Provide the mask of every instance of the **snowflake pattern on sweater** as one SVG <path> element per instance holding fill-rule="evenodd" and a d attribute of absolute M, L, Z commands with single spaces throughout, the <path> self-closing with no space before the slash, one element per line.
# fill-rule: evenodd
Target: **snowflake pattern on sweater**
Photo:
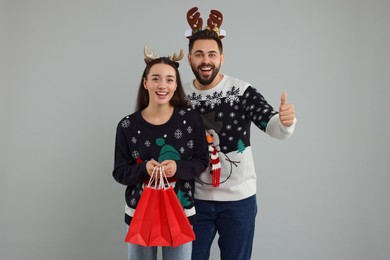
<path fill-rule="evenodd" d="M 197 110 L 201 115 L 207 131 L 213 136 L 213 145 L 218 151 L 222 169 L 221 174 L 220 187 L 214 188 L 211 184 L 210 167 L 197 179 L 195 197 L 199 199 L 223 201 L 236 200 L 244 199 L 256 193 L 256 176 L 250 142 L 250 131 L 251 123 L 254 123 L 260 130 L 265 131 L 268 123 L 272 117 L 278 114 L 259 92 L 248 83 L 224 74 L 222 81 L 216 86 L 209 90 L 200 90 L 196 89 L 192 82 L 185 84 L 185 88 L 187 96 L 191 103 L 193 109 Z"/>
<path fill-rule="evenodd" d="M 175 108 L 172 116 L 165 124 L 159 125 L 153 125 L 144 120 L 139 110 L 138 111 L 122 119 L 119 123 L 117 127 L 115 150 L 115 158 L 113 176 L 118 182 L 127 186 L 125 194 L 126 203 L 125 216 L 125 222 L 129 225 L 143 191 L 144 185 L 149 181 L 149 176 L 146 171 L 146 161 L 153 159 L 159 162 L 166 160 L 176 160 L 177 170 L 175 176 L 169 180 L 175 191 L 191 223 L 195 215 L 194 200 L 194 178 L 202 172 L 208 165 L 208 156 L 207 145 L 205 137 L 205 129 L 201 118 L 199 114 L 190 108 Z"/>

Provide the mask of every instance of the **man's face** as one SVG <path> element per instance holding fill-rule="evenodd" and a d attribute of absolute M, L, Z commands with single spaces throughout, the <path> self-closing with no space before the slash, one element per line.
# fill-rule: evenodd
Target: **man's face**
<path fill-rule="evenodd" d="M 191 66 L 193 72 L 198 82 L 204 86 L 214 86 L 216 82 L 213 82 L 219 73 L 220 68 L 223 63 L 224 55 L 220 53 L 217 42 L 213 40 L 204 39 L 200 40 L 196 40 L 194 44 L 191 52 L 188 56 L 188 59 Z"/>

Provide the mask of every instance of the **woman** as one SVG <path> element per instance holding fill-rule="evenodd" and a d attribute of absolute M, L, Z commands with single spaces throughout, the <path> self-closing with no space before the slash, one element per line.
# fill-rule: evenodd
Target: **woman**
<path fill-rule="evenodd" d="M 117 126 L 113 176 L 117 182 L 127 186 L 125 194 L 126 201 L 125 222 L 129 226 L 145 184 L 149 179 L 155 167 L 164 167 L 165 172 L 177 195 L 191 224 L 194 222 L 195 210 L 193 201 L 194 187 L 194 178 L 206 168 L 209 160 L 204 126 L 200 117 L 195 111 L 189 108 L 184 92 L 178 69 L 178 61 L 184 56 L 181 51 L 180 56 L 162 57 L 148 53 L 145 47 L 145 60 L 147 64 L 142 77 L 139 88 L 136 108 L 136 112 L 122 119 Z M 151 259 L 157 259 L 157 247 L 145 247 L 128 243 L 128 260 Z M 162 247 L 164 260 L 175 259 L 191 259 L 192 242 L 176 247 Z"/>

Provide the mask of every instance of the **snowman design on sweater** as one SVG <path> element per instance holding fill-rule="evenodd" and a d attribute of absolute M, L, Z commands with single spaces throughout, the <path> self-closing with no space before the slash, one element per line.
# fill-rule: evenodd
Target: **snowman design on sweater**
<path fill-rule="evenodd" d="M 195 198 L 203 200 L 232 201 L 246 198 L 256 193 L 256 173 L 250 139 L 251 125 L 253 124 L 265 133 L 269 120 L 278 113 L 273 109 L 259 92 L 248 83 L 227 75 L 223 75 L 223 78 L 219 84 L 212 89 L 204 90 L 200 90 L 195 87 L 193 81 L 191 81 L 184 85 L 187 97 L 190 101 L 193 109 L 197 110 L 201 115 L 208 134 L 213 135 L 213 144 L 218 154 L 220 167 L 221 167 L 220 174 L 219 185 L 214 185 L 212 170 L 216 166 L 211 163 L 208 168 L 197 179 L 195 184 L 196 188 Z M 210 160 L 212 161 L 212 154 L 210 154 Z"/>

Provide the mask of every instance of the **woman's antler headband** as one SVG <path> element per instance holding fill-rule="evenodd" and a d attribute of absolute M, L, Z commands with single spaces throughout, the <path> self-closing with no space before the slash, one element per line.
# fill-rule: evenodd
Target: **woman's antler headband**
<path fill-rule="evenodd" d="M 189 38 L 193 35 L 192 34 L 202 30 L 203 23 L 203 19 L 200 17 L 200 13 L 198 11 L 198 7 L 192 7 L 187 13 L 187 19 L 189 26 L 190 24 L 191 30 L 186 30 L 185 35 L 188 39 Z M 225 30 L 220 29 L 223 20 L 223 16 L 222 13 L 217 10 L 211 10 L 207 22 L 207 26 L 203 29 L 206 30 L 213 30 L 218 34 L 220 39 L 221 39 L 226 36 L 226 34 Z"/>
<path fill-rule="evenodd" d="M 160 55 L 151 51 L 149 53 L 147 46 L 144 46 L 144 54 L 145 58 L 144 59 L 146 64 L 155 59 L 161 58 L 160 57 Z M 167 57 L 170 59 L 170 60 L 176 63 L 181 60 L 184 56 L 184 52 L 183 49 L 180 49 L 180 52 L 178 56 L 175 52 L 173 55 Z"/>

